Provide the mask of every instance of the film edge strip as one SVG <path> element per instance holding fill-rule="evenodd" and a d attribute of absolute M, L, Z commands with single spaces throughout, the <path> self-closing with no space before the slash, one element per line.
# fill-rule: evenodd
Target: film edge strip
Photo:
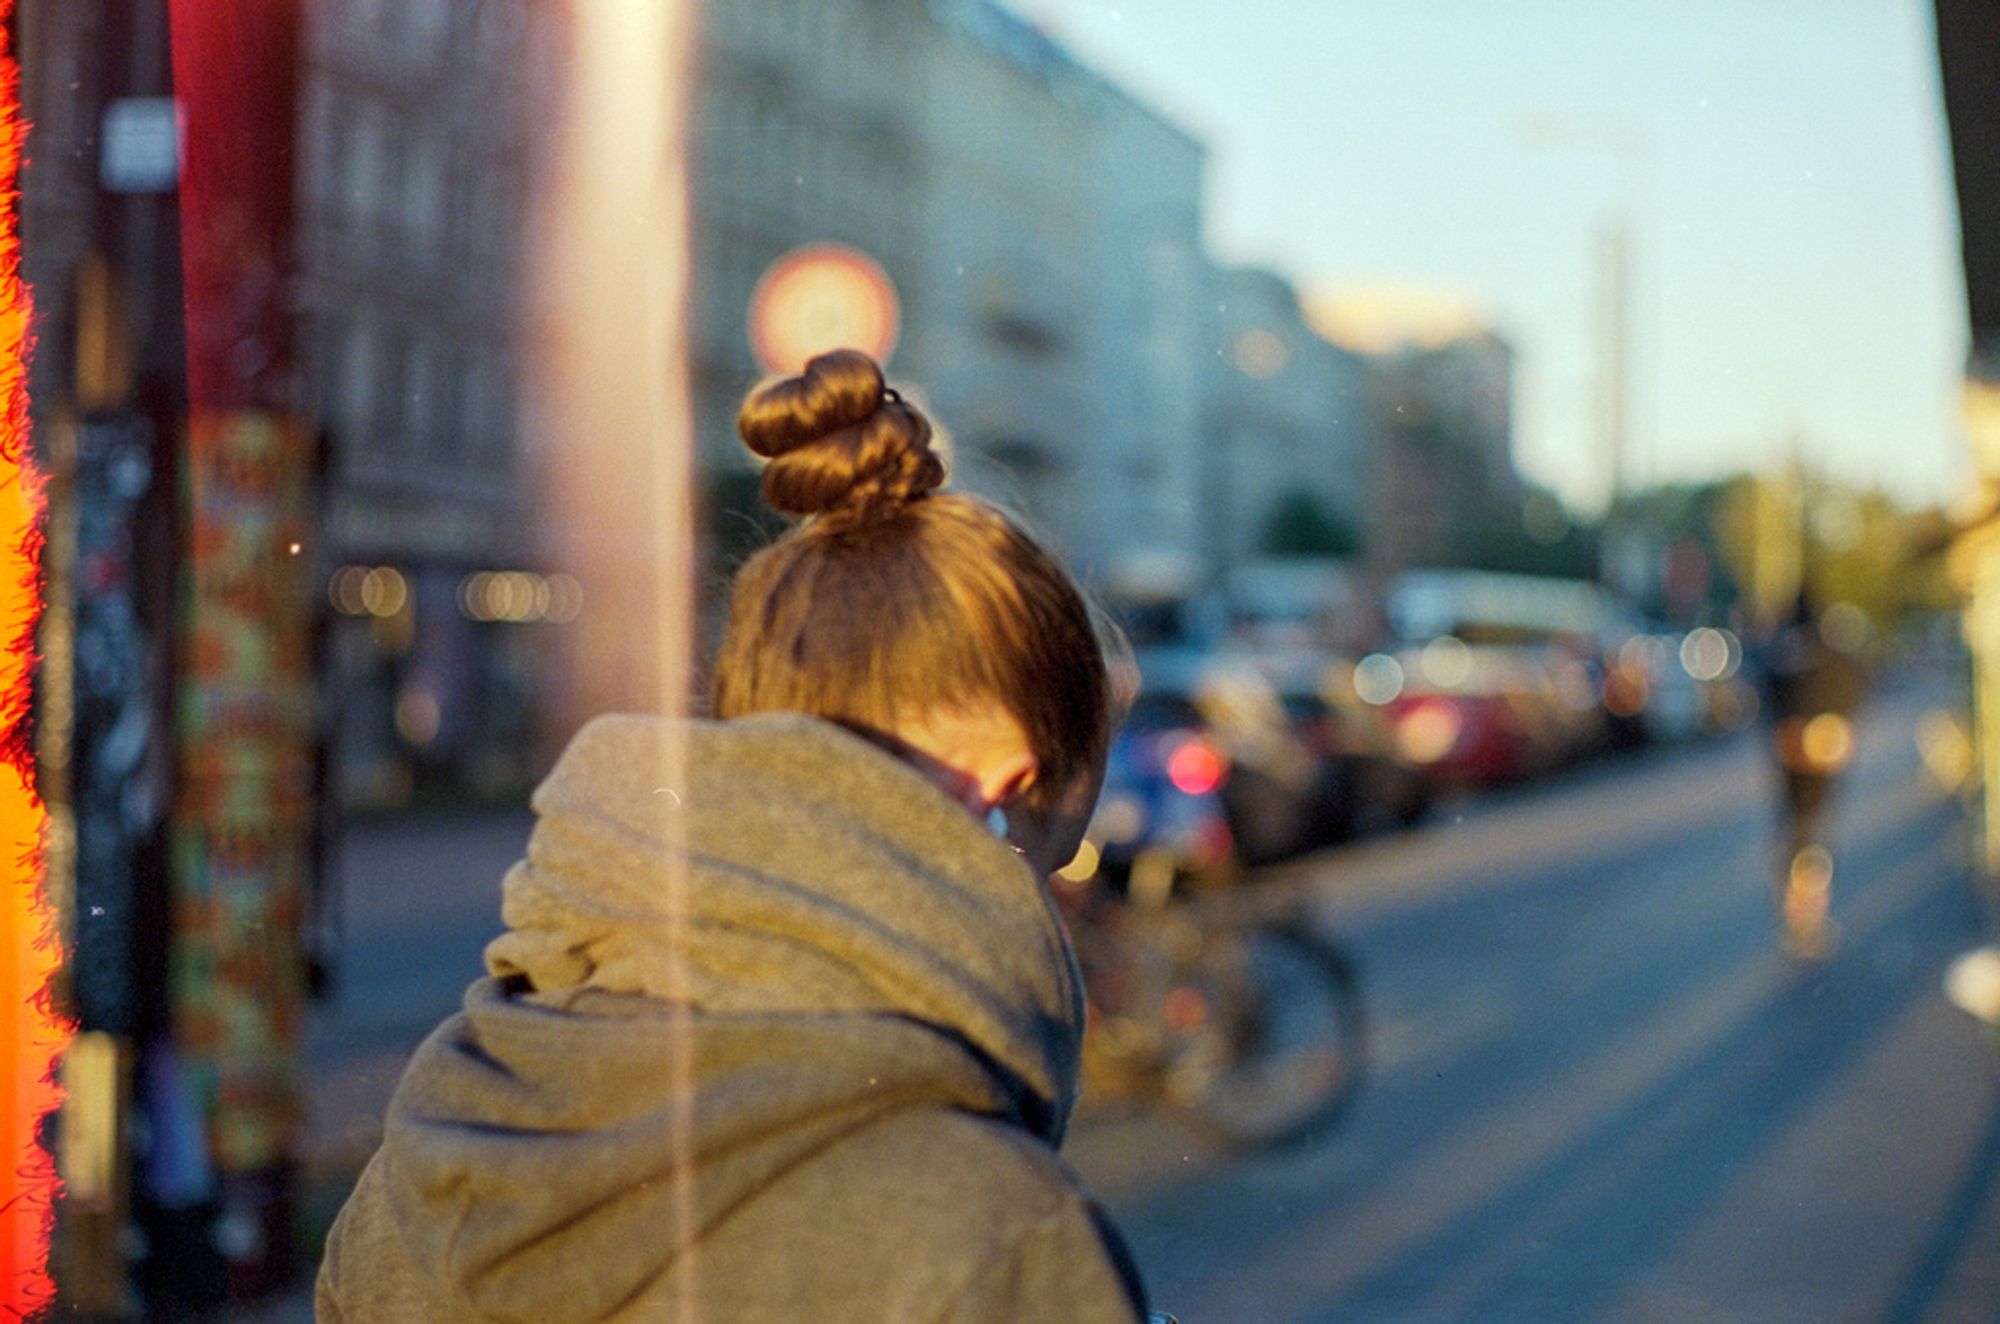
<path fill-rule="evenodd" d="M 4 1129 L 6 1180 L 0 1184 L 0 1315 L 35 1318 L 53 1302 L 49 1257 L 55 1205 L 61 1187 L 54 1156 L 44 1144 L 47 1124 L 62 1100 L 56 1069 L 73 1031 L 54 994 L 62 960 L 54 905 L 46 894 L 42 852 L 46 815 L 36 789 L 29 714 L 41 598 L 43 483 L 31 446 L 27 391 L 31 301 L 21 273 L 19 174 L 28 129 L 21 103 L 19 65 L 12 45 L 13 0 L 0 0 L 0 559 L 0 769 L 0 998 L 8 1024 L 0 1030 L 0 1059 L 5 1061 L 0 1129 Z"/>

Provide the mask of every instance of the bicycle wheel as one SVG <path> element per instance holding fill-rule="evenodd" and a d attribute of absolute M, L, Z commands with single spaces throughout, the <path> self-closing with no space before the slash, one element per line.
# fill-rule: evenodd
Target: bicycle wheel
<path fill-rule="evenodd" d="M 1298 922 L 1286 922 L 1213 933 L 1184 969 L 1174 994 L 1184 1008 L 1202 1008 L 1200 1032 L 1186 1035 L 1163 1076 L 1167 1098 L 1232 1147 L 1254 1149 L 1282 1148 L 1321 1136 L 1339 1119 L 1360 1085 L 1366 1037 L 1362 995 L 1354 966 L 1336 946 Z"/>

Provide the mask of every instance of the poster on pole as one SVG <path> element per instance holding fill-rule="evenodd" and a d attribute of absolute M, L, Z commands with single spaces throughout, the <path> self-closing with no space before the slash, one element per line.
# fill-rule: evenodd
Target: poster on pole
<path fill-rule="evenodd" d="M 187 447 L 185 508 L 191 519 L 182 585 L 183 680 L 177 717 L 180 777 L 173 824 L 176 928 L 173 965 L 178 1036 L 191 1079 L 208 1115 L 212 1153 L 223 1175 L 279 1169 L 290 1156 L 299 1120 L 298 1058 L 305 979 L 301 927 L 305 899 L 312 778 L 311 636 L 313 616 L 307 535 L 311 516 L 311 436 L 299 420 L 269 411 L 240 409 L 194 412 Z"/>

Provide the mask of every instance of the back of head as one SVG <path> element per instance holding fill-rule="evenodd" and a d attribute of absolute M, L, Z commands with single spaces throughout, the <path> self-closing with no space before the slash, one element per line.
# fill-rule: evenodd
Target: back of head
<path fill-rule="evenodd" d="M 1110 703 L 1102 648 L 1080 592 L 1057 561 L 996 507 L 971 495 L 942 491 L 945 471 L 923 414 L 886 385 L 872 358 L 842 349 L 813 359 L 801 374 L 752 391 L 739 415 L 739 433 L 752 451 L 768 460 L 761 486 L 768 505 L 803 522 L 745 564 L 735 580 L 728 626 L 713 676 L 712 707 L 720 718 L 771 710 L 799 711 L 890 735 L 933 713 L 962 712 L 996 703 L 1019 723 L 1042 768 L 1037 789 L 1056 790 L 1101 758 L 1108 735 Z"/>

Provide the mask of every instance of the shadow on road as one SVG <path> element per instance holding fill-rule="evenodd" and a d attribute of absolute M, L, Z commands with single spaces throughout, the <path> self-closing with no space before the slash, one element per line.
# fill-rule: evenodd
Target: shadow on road
<path fill-rule="evenodd" d="M 1990 1207 L 2000 1173 L 2000 1100 L 1996 1100 L 1977 1145 L 1968 1159 L 1962 1178 L 1939 1214 L 1934 1232 L 1913 1259 L 1879 1324 L 1922 1324 L 1951 1282 L 1954 1268 L 1964 1259 Z"/>

